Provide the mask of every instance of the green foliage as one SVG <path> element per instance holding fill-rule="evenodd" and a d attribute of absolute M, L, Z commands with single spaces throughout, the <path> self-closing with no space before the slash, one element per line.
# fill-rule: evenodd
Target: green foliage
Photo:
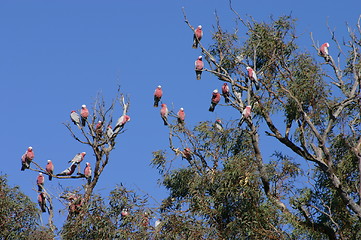
<path fill-rule="evenodd" d="M 4 175 L 0 175 L 0 215 L 1 219 L 0 228 L 0 238 L 3 239 L 52 239 L 52 234 L 45 228 L 43 229 L 39 228 L 38 222 L 40 213 L 35 203 L 30 200 L 28 196 L 27 196 L 19 190 L 19 187 L 12 187 L 8 186 L 7 181 L 7 177 Z"/>

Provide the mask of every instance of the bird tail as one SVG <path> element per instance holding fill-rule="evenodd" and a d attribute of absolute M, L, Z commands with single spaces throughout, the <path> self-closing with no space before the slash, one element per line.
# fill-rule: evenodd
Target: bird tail
<path fill-rule="evenodd" d="M 42 192 L 43 188 L 42 185 L 38 184 L 38 192 Z"/>
<path fill-rule="evenodd" d="M 87 177 L 87 184 L 89 185 L 91 182 L 91 177 Z"/>
<path fill-rule="evenodd" d="M 46 212 L 46 208 L 45 204 L 41 204 L 41 209 L 43 213 Z"/>
<path fill-rule="evenodd" d="M 228 96 L 224 96 L 225 103 L 229 103 L 230 101 L 229 97 Z"/>
<path fill-rule="evenodd" d="M 238 125 L 240 128 L 243 123 L 245 119 L 244 118 L 243 116 Z"/>
<path fill-rule="evenodd" d="M 200 71 L 196 71 L 196 78 L 197 80 L 201 80 L 201 76 L 202 72 Z"/>
<path fill-rule="evenodd" d="M 258 90 L 260 89 L 259 81 L 257 80 L 258 81 L 254 81 L 254 83 L 257 91 Z"/>
<path fill-rule="evenodd" d="M 192 48 L 196 49 L 197 47 L 198 49 L 198 41 L 194 36 Z"/>
<path fill-rule="evenodd" d="M 163 121 L 165 126 L 168 125 L 167 118 L 166 117 L 162 117 Z"/>
<path fill-rule="evenodd" d="M 86 124 L 86 118 L 83 118 L 82 116 L 81 121 L 81 125 L 84 127 Z"/>
<path fill-rule="evenodd" d="M 213 103 L 212 102 L 209 108 L 209 111 L 212 112 L 214 111 L 216 105 Z"/>
<path fill-rule="evenodd" d="M 49 179 L 50 182 L 52 179 L 51 173 L 50 172 L 48 177 Z"/>

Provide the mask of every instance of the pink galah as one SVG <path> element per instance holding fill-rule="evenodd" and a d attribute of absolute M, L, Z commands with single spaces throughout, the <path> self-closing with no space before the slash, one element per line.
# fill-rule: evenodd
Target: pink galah
<path fill-rule="evenodd" d="M 192 48 L 196 48 L 194 49 L 198 48 L 199 41 L 202 39 L 203 35 L 202 26 L 200 25 L 194 30 L 193 39 L 193 43 Z"/>
<path fill-rule="evenodd" d="M 160 113 L 162 119 L 164 123 L 164 125 L 168 125 L 167 119 L 169 111 L 168 113 L 168 109 L 166 104 L 165 104 L 161 104 L 161 108 Z"/>
<path fill-rule="evenodd" d="M 86 162 L 86 166 L 84 170 L 84 176 L 86 177 L 88 185 L 89 184 L 91 183 L 91 177 L 92 173 L 91 166 L 89 162 Z"/>
<path fill-rule="evenodd" d="M 223 131 L 223 128 L 221 119 L 216 119 L 215 124 L 215 128 L 219 131 Z"/>
<path fill-rule="evenodd" d="M 222 86 L 222 94 L 225 100 L 225 103 L 227 103 L 231 100 L 229 100 L 230 94 L 229 85 L 228 87 L 227 83 L 224 83 Z"/>
<path fill-rule="evenodd" d="M 328 49 L 330 46 L 328 42 L 325 43 L 320 46 L 319 51 L 320 56 L 324 57 L 326 61 L 329 61 L 330 60 L 329 51 Z"/>
<path fill-rule="evenodd" d="M 177 114 L 177 118 L 178 124 L 183 125 L 184 125 L 185 117 L 185 113 L 183 108 L 180 108 L 180 109 Z"/>
<path fill-rule="evenodd" d="M 127 208 L 123 208 L 121 212 L 122 217 L 125 217 L 129 215 L 129 212 Z"/>
<path fill-rule="evenodd" d="M 215 89 L 212 94 L 211 103 L 210 108 L 209 106 L 209 111 L 212 112 L 213 112 L 216 106 L 219 102 L 221 97 L 220 92 L 219 94 L 218 89 Z"/>
<path fill-rule="evenodd" d="M 81 108 L 80 114 L 81 118 L 81 122 L 82 126 L 85 126 L 87 118 L 88 118 L 89 114 L 89 112 L 86 106 L 87 105 L 82 105 Z"/>
<path fill-rule="evenodd" d="M 38 188 L 38 192 L 42 192 L 44 184 L 44 177 L 42 173 L 39 173 L 37 177 L 37 181 L 36 181 Z"/>
<path fill-rule="evenodd" d="M 78 164 L 83 161 L 84 158 L 86 154 L 86 152 L 81 152 L 83 153 L 77 153 L 72 160 L 71 160 L 67 163 L 73 163 L 71 164 L 75 163 L 73 164 Z"/>
<path fill-rule="evenodd" d="M 190 149 L 191 148 L 185 148 L 182 152 L 182 158 L 184 158 L 188 160 L 192 160 L 192 153 Z"/>
<path fill-rule="evenodd" d="M 197 60 L 195 61 L 195 65 L 196 79 L 199 80 L 201 79 L 202 71 L 204 67 L 204 62 L 202 60 L 202 56 L 199 56 Z"/>
<path fill-rule="evenodd" d="M 158 107 L 158 104 L 162 97 L 163 93 L 161 85 L 160 85 L 155 89 L 154 94 L 154 107 Z"/>
<path fill-rule="evenodd" d="M 248 72 L 248 77 L 251 81 L 252 82 L 255 84 L 257 90 L 258 90 L 260 86 L 259 83 L 257 76 L 254 70 L 250 67 L 246 67 L 246 68 Z"/>
<path fill-rule="evenodd" d="M 130 117 L 127 115 L 122 115 L 118 120 L 114 129 L 114 133 L 118 133 L 124 126 L 126 123 L 130 121 Z"/>
<path fill-rule="evenodd" d="M 45 195 L 42 191 L 38 196 L 38 203 L 40 208 L 43 213 L 46 212 L 46 200 Z"/>
<path fill-rule="evenodd" d="M 95 127 L 95 132 L 98 137 L 101 137 L 103 130 L 103 123 L 102 121 L 98 121 L 98 122 Z"/>
<path fill-rule="evenodd" d="M 57 176 L 69 176 L 73 174 L 75 170 L 77 165 L 76 163 L 72 163 L 69 167 L 62 172 L 56 175 Z"/>
<path fill-rule="evenodd" d="M 46 168 L 46 171 L 48 174 L 49 181 L 53 180 L 52 179 L 53 172 L 54 170 L 54 166 L 51 160 L 47 160 L 47 164 L 45 170 Z"/>
<path fill-rule="evenodd" d="M 74 124 L 77 125 L 79 129 L 81 129 L 80 122 L 80 118 L 79 114 L 75 111 L 73 111 L 75 110 L 71 111 L 70 116 L 71 119 Z"/>
<path fill-rule="evenodd" d="M 34 158 L 35 157 L 34 152 L 32 147 L 30 146 L 22 156 L 22 158 L 21 156 L 22 166 L 21 171 L 25 171 L 24 170 L 29 168 L 30 166 L 30 164 Z"/>
<path fill-rule="evenodd" d="M 245 107 L 242 113 L 242 118 L 239 124 L 239 126 L 241 126 L 245 119 L 250 118 L 251 116 L 251 105 L 250 107 L 249 105 Z"/>

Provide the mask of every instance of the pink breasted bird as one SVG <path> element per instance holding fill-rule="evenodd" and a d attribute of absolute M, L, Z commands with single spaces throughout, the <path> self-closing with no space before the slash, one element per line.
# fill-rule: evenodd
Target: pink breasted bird
<path fill-rule="evenodd" d="M 38 192 L 42 192 L 44 184 L 44 177 L 42 173 L 39 173 L 37 177 L 37 181 L 36 181 L 38 188 Z"/>
<path fill-rule="evenodd" d="M 169 112 L 166 104 L 161 104 L 161 108 L 160 113 L 162 119 L 164 123 L 164 125 L 168 125 L 167 119 L 168 115 Z"/>
<path fill-rule="evenodd" d="M 256 74 L 254 70 L 250 67 L 246 67 L 246 68 L 248 72 L 248 78 L 255 84 L 257 91 L 260 87 L 259 82 Z"/>
<path fill-rule="evenodd" d="M 81 122 L 82 126 L 85 126 L 87 118 L 88 118 L 89 114 L 89 112 L 86 106 L 87 105 L 82 105 L 81 108 L 80 114 L 81 118 Z"/>
<path fill-rule="evenodd" d="M 129 215 L 129 212 L 127 208 L 123 208 L 121 212 L 122 217 L 125 217 Z"/>
<path fill-rule="evenodd" d="M 81 152 L 83 153 L 77 153 L 72 160 L 68 161 L 68 163 L 71 163 L 78 164 L 83 161 L 84 158 L 86 154 L 86 152 Z"/>
<path fill-rule="evenodd" d="M 330 46 L 328 42 L 325 43 L 320 46 L 319 51 L 320 56 L 324 57 L 326 61 L 329 61 L 330 60 L 329 53 L 328 49 Z"/>
<path fill-rule="evenodd" d="M 45 195 L 42 191 L 38 196 L 38 203 L 40 208 L 43 213 L 46 212 L 46 200 Z"/>
<path fill-rule="evenodd" d="M 118 120 L 113 131 L 115 132 L 113 133 L 118 133 L 124 126 L 126 123 L 130 121 L 130 117 L 127 115 L 122 115 Z"/>
<path fill-rule="evenodd" d="M 183 125 L 184 125 L 185 117 L 185 113 L 183 108 L 180 108 L 180 109 L 177 114 L 177 118 L 178 124 Z"/>
<path fill-rule="evenodd" d="M 77 165 L 76 163 L 72 163 L 69 167 L 62 172 L 56 175 L 57 176 L 69 176 L 73 174 L 75 170 Z"/>
<path fill-rule="evenodd" d="M 53 172 L 54 170 L 54 166 L 51 160 L 47 160 L 47 164 L 45 170 L 46 168 L 46 171 L 48 174 L 49 181 L 53 180 L 52 179 Z"/>
<path fill-rule="evenodd" d="M 98 137 L 101 137 L 103 132 L 103 123 L 102 121 L 98 121 L 98 122 L 95 127 L 95 132 Z"/>
<path fill-rule="evenodd" d="M 209 106 L 209 111 L 212 112 L 213 112 L 216 106 L 219 102 L 221 97 L 220 92 L 219 94 L 218 89 L 215 89 L 212 94 L 211 103 L 210 108 Z"/>
<path fill-rule="evenodd" d="M 228 83 L 224 83 L 222 86 L 222 94 L 224 98 L 226 104 L 227 103 L 231 100 L 229 100 L 230 95 L 229 86 L 226 84 Z"/>
<path fill-rule="evenodd" d="M 90 163 L 88 162 L 86 162 L 86 166 L 84 170 L 84 176 L 86 177 L 88 185 L 89 184 L 91 183 L 91 176 L 92 172 Z"/>
<path fill-rule="evenodd" d="M 188 160 L 192 160 L 192 153 L 190 149 L 191 148 L 185 148 L 182 152 L 182 158 L 184 158 Z"/>
<path fill-rule="evenodd" d="M 193 39 L 193 43 L 192 48 L 196 48 L 194 49 L 198 48 L 199 41 L 202 39 L 203 35 L 202 26 L 200 25 L 194 30 Z"/>
<path fill-rule="evenodd" d="M 70 117 L 71 119 L 74 124 L 78 126 L 79 129 L 81 129 L 80 117 L 78 113 L 77 112 L 73 110 L 72 112 L 71 110 Z"/>
<path fill-rule="evenodd" d="M 242 113 L 242 118 L 239 124 L 239 126 L 241 126 L 245 119 L 249 118 L 250 116 L 251 118 L 251 106 L 249 105 L 245 107 Z"/>
<path fill-rule="evenodd" d="M 25 171 L 24 170 L 29 168 L 30 166 L 31 161 L 33 160 L 35 156 L 34 153 L 33 148 L 30 146 L 22 156 L 21 158 L 22 164 L 22 166 L 21 171 Z"/>
<path fill-rule="evenodd" d="M 154 94 L 154 107 L 158 107 L 158 104 L 162 97 L 163 93 L 161 85 L 160 85 L 155 89 Z"/>
<path fill-rule="evenodd" d="M 202 56 L 199 56 L 197 60 L 195 61 L 195 65 L 196 79 L 199 80 L 201 79 L 202 71 L 204 67 L 204 62 L 202 60 Z"/>
<path fill-rule="evenodd" d="M 216 125 L 214 125 L 217 130 L 221 132 L 223 131 L 223 128 L 221 119 L 216 119 L 215 124 Z"/>

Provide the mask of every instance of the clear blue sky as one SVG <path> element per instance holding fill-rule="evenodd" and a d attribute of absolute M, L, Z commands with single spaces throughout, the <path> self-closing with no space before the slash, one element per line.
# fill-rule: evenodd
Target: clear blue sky
<path fill-rule="evenodd" d="M 83 104 L 91 105 L 97 92 L 101 91 L 109 103 L 115 95 L 117 86 L 121 86 L 123 93 L 129 95 L 131 102 L 129 113 L 132 119 L 127 125 L 127 131 L 118 138 L 117 148 L 112 152 L 111 159 L 96 189 L 97 193 L 106 193 L 120 183 L 132 189 L 144 191 L 159 201 L 166 192 L 157 185 L 158 172 L 149 166 L 153 151 L 168 148 L 167 128 L 163 126 L 158 109 L 153 108 L 153 91 L 158 84 L 162 85 L 164 92 L 163 101 L 170 107 L 173 102 L 176 111 L 181 107 L 185 108 L 187 127 L 193 126 L 201 121 L 208 120 L 214 121 L 217 117 L 227 120 L 240 118 L 236 111 L 218 106 L 213 114 L 208 111 L 211 93 L 214 88 L 220 89 L 221 83 L 205 72 L 201 81 L 196 81 L 192 65 L 201 51 L 192 49 L 192 33 L 184 22 L 181 7 L 184 6 L 190 21 L 194 26 L 202 24 L 204 32 L 202 43 L 206 46 L 211 43 L 212 26 L 216 23 L 214 13 L 216 9 L 222 25 L 232 29 L 235 17 L 231 11 L 227 0 L 174 1 L 169 0 L 87 1 L 11 1 L 0 2 L 0 91 L 0 100 L 2 115 L 0 123 L 3 128 L 0 140 L 2 156 L 2 173 L 8 174 L 10 185 L 17 185 L 36 202 L 35 186 L 36 173 L 30 171 L 20 172 L 20 158 L 28 146 L 34 147 L 36 161 L 45 166 L 47 158 L 53 160 L 56 172 L 64 170 L 69 160 L 78 152 L 89 152 L 84 161 L 95 162 L 90 149 L 73 140 L 68 131 L 61 123 L 69 121 L 69 113 Z M 298 19 L 296 33 L 301 36 L 299 43 L 302 49 L 311 49 L 310 31 L 314 33 L 314 38 L 320 42 L 331 41 L 326 25 L 327 20 L 341 41 L 346 32 L 345 21 L 355 27 L 361 8 L 359 1 L 285 1 L 281 0 L 248 2 L 234 0 L 233 6 L 245 19 L 248 14 L 259 21 L 268 21 L 268 17 L 289 14 Z M 45 187 L 54 193 L 59 193 L 58 182 L 65 186 L 78 186 L 82 181 L 76 180 L 54 181 L 50 183 L 46 180 Z"/>

